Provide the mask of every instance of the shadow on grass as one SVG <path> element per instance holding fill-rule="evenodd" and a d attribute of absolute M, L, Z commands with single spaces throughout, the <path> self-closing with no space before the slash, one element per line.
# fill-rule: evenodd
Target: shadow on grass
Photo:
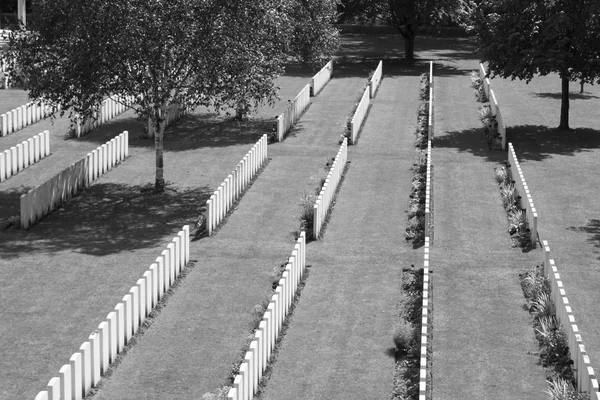
<path fill-rule="evenodd" d="M 20 196 L 28 192 L 32 187 L 26 186 L 28 187 L 22 187 L 17 188 L 13 188 L 6 190 L 0 191 L 0 230 L 6 228 L 9 221 L 9 218 L 18 216 L 20 212 Z"/>
<path fill-rule="evenodd" d="M 596 248 L 600 248 L 600 219 L 590 219 L 586 226 L 577 227 L 572 226 L 565 229 L 576 232 L 580 232 L 585 233 L 589 235 L 587 242 L 593 244 Z M 600 259 L 600 257 L 597 258 Z"/>
<path fill-rule="evenodd" d="M 29 252 L 57 252 L 66 250 L 99 256 L 151 247 L 163 242 L 165 237 L 181 229 L 183 225 L 189 224 L 193 235 L 194 225 L 211 193 L 208 187 L 190 188 L 178 188 L 169 185 L 163 194 L 153 194 L 151 186 L 130 185 L 107 183 L 98 183 L 85 190 L 28 230 L 12 228 L 0 231 L 0 255 L 4 258 L 17 258 Z M 0 204 L 4 201 L 5 193 L 0 193 Z"/>
<path fill-rule="evenodd" d="M 274 129 L 275 119 L 269 119 L 253 117 L 246 121 L 236 121 L 233 117 L 221 116 L 211 113 L 194 113 L 183 117 L 173 125 L 165 130 L 164 139 L 164 151 L 185 151 L 210 147 L 224 147 L 238 145 L 254 144 L 264 134 L 268 134 Z M 125 130 L 129 131 L 129 147 L 145 147 L 153 150 L 155 144 L 154 139 L 140 138 L 142 127 L 134 117 L 130 117 L 110 122 L 100 127 L 83 137 L 75 140 L 93 143 L 98 146 L 103 144 Z"/>
<path fill-rule="evenodd" d="M 587 128 L 578 128 L 572 131 L 559 130 L 541 125 L 520 125 L 507 128 L 507 142 L 512 142 L 519 160 L 541 161 L 556 155 L 564 155 L 573 156 L 580 152 L 589 151 L 600 148 L 600 131 Z M 498 162 L 506 160 L 506 153 L 502 151 L 489 151 L 486 145 L 482 128 L 474 128 L 466 130 L 450 132 L 436 135 L 434 139 L 434 147 L 455 148 L 462 152 L 467 152 L 491 162 Z"/>
<path fill-rule="evenodd" d="M 562 94 L 559 92 L 533 92 L 529 94 L 537 98 L 546 98 L 560 100 L 562 99 Z M 596 99 L 600 98 L 600 97 L 592 94 L 586 93 L 575 93 L 571 92 L 569 95 L 569 100 L 587 100 Z"/>

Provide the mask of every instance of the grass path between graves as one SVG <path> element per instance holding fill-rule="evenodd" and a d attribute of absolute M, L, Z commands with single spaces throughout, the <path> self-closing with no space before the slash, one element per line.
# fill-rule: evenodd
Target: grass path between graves
<path fill-rule="evenodd" d="M 3 114 L 16 108 L 26 104 L 29 100 L 28 101 L 27 91 L 20 89 L 0 89 L 0 114 Z"/>
<path fill-rule="evenodd" d="M 12 229 L 0 231 L 0 305 L 0 336 L 3 350 L 0 368 L 0 399 L 33 398 L 59 370 L 142 275 L 184 224 L 193 224 L 208 196 L 235 166 L 262 134 L 270 132 L 272 115 L 281 111 L 309 79 L 310 74 L 300 72 L 281 80 L 283 101 L 274 108 L 265 108 L 251 121 L 240 124 L 198 113 L 187 117 L 165 133 L 165 177 L 171 184 L 165 194 L 155 195 L 140 192 L 140 188 L 154 180 L 154 154 L 152 141 L 138 139 L 140 128 L 129 113 L 79 139 L 64 139 L 67 122 L 59 119 L 52 128 L 47 120 L 14 134 L 29 137 L 42 129 L 52 129 L 52 156 L 0 184 L 0 205 L 2 215 L 18 214 L 18 196 L 27 188 L 41 183 L 91 150 L 126 129 L 130 130 L 130 158 L 98 180 L 94 185 L 28 231 Z M 1 145 L 12 138 L 8 136 L 0 139 Z"/>
<path fill-rule="evenodd" d="M 385 399 L 390 397 L 395 361 L 395 350 L 391 334 L 397 319 L 397 304 L 400 292 L 402 269 L 418 262 L 422 257 L 422 249 L 412 249 L 404 239 L 406 205 L 410 193 L 411 167 L 415 157 L 414 138 L 419 81 L 418 74 L 425 71 L 425 67 L 417 67 L 412 74 L 399 76 L 384 63 L 384 78 L 362 131 L 358 145 L 350 148 L 348 158 L 351 162 L 323 239 L 309 244 L 307 250 L 307 263 L 312 265 L 309 277 L 287 332 L 262 399 Z"/>
<path fill-rule="evenodd" d="M 506 219 L 494 173 L 494 165 L 507 156 L 502 152 L 489 153 L 478 117 L 478 109 L 467 74 L 478 63 L 470 61 L 458 61 L 451 64 L 455 69 L 454 76 L 446 76 L 442 73 L 435 77 L 435 136 L 432 160 L 434 167 L 434 186 L 435 238 L 430 257 L 433 285 L 433 348 L 432 387 L 434 400 L 487 399 L 544 399 L 546 386 L 543 368 L 537 365 L 538 357 L 527 352 L 538 350 L 529 317 L 522 307 L 524 300 L 517 275 L 524 267 L 528 268 L 540 258 L 539 250 L 523 253 L 519 248 L 511 248 Z M 486 154 L 484 159 L 472 153 Z"/>
<path fill-rule="evenodd" d="M 600 279 L 600 215 L 598 211 L 598 190 L 600 183 L 598 172 L 600 156 L 600 122 L 598 118 L 600 87 L 585 85 L 583 94 L 579 93 L 579 84 L 571 84 L 570 125 L 577 130 L 570 133 L 553 130 L 558 125 L 560 113 L 560 80 L 556 75 L 533 79 L 529 85 L 518 81 L 492 80 L 492 86 L 501 105 L 504 119 L 508 126 L 509 139 L 513 143 L 538 214 L 539 236 L 549 242 L 552 257 L 557 265 L 578 326 L 595 372 L 600 371 L 600 292 L 597 284 Z"/>
<path fill-rule="evenodd" d="M 152 325 L 122 362 L 113 375 L 104 381 L 103 385 L 94 398 L 117 400 L 143 397 L 166 399 L 198 399 L 204 393 L 215 390 L 223 384 L 249 333 L 253 307 L 267 298 L 273 269 L 288 259 L 294 247 L 294 233 L 299 227 L 300 198 L 304 191 L 313 192 L 320 183 L 314 176 L 323 174 L 326 161 L 337 153 L 339 135 L 343 132 L 349 110 L 353 107 L 355 95 L 364 81 L 364 77 L 337 75 L 322 91 L 302 118 L 297 129 L 284 142 L 268 146 L 270 163 L 246 194 L 234 213 L 215 236 L 191 243 L 191 258 L 198 260 L 196 265 Z"/>

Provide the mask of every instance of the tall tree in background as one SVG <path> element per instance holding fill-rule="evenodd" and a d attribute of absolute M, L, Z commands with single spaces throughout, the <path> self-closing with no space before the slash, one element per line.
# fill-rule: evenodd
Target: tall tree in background
<path fill-rule="evenodd" d="M 592 83 L 600 78 L 600 7 L 597 0 L 534 0 L 530 1 L 512 0 L 483 0 L 473 15 L 473 29 L 478 39 L 480 47 L 492 76 L 497 75 L 502 77 L 530 81 L 537 75 L 558 74 L 561 80 L 561 108 L 559 129 L 569 129 L 569 82 L 578 80 L 585 83 Z"/>
<path fill-rule="evenodd" d="M 338 7 L 340 14 L 340 22 L 372 23 L 377 22 L 395 27 L 403 38 L 405 45 L 405 59 L 414 60 L 414 41 L 420 27 L 427 26 L 435 27 L 452 22 L 459 25 L 466 15 L 470 13 L 474 5 L 474 1 L 466 0 L 341 0 Z"/>
<path fill-rule="evenodd" d="M 171 104 L 178 104 L 188 108 L 203 105 L 219 110 L 232 108 L 243 114 L 265 102 L 273 102 L 278 92 L 273 80 L 281 74 L 290 56 L 312 64 L 330 56 L 335 46 L 335 30 L 326 18 L 315 18 L 302 21 L 294 19 L 310 15 L 296 12 L 299 2 L 308 9 L 320 5 L 334 7 L 332 0 L 94 0 L 34 0 L 35 13 L 26 28 L 11 38 L 10 50 L 16 57 L 16 62 L 28 84 L 30 98 L 44 101 L 53 105 L 62 105 L 63 109 L 90 118 L 104 98 L 116 94 L 134 96 L 134 110 L 140 115 L 148 115 L 155 126 L 156 171 L 155 191 L 165 191 L 163 145 L 166 111 Z M 324 45 L 315 38 L 300 55 L 295 53 L 306 38 L 296 33 L 294 27 L 303 22 L 314 24 L 314 30 L 320 34 L 329 33 Z"/>

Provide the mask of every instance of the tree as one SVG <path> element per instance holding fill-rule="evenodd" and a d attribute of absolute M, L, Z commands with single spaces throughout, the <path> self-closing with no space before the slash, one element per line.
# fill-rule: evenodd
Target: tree
<path fill-rule="evenodd" d="M 600 78 L 600 43 L 598 39 L 600 32 L 600 9 L 597 0 L 535 0 L 526 2 L 518 0 L 484 0 L 473 15 L 473 28 L 478 40 L 483 57 L 487 61 L 490 74 L 508 78 L 526 80 L 527 83 L 537 75 L 542 76 L 557 72 L 561 80 L 561 109 L 559 129 L 569 129 L 569 81 L 578 81 L 585 83 L 592 83 Z"/>
<path fill-rule="evenodd" d="M 174 103 L 188 108 L 203 105 L 220 110 L 232 108 L 243 114 L 265 102 L 273 102 L 278 92 L 273 80 L 281 74 L 293 48 L 303 40 L 294 34 L 294 25 L 302 21 L 292 21 L 297 0 L 95 0 L 36 0 L 35 11 L 27 28 L 11 38 L 10 48 L 22 73 L 29 83 L 29 96 L 56 105 L 60 104 L 64 109 L 90 119 L 103 99 L 114 94 L 134 96 L 135 100 L 134 110 L 140 115 L 148 115 L 155 126 L 156 171 L 155 191 L 164 192 L 163 142 L 167 107 Z M 304 62 L 312 62 L 314 57 L 329 57 L 328 53 L 319 52 L 299 56 Z M 315 29 L 320 32 L 336 31 L 323 19 Z M 312 1 L 327 4 L 330 0 Z"/>
<path fill-rule="evenodd" d="M 418 33 L 418 29 L 423 26 L 439 26 L 445 23 L 452 22 L 460 25 L 465 15 L 469 13 L 474 3 L 468 0 L 342 0 L 339 6 L 340 16 L 340 22 L 357 22 L 362 23 L 380 21 L 396 28 L 405 41 L 405 59 L 414 60 L 414 41 Z"/>

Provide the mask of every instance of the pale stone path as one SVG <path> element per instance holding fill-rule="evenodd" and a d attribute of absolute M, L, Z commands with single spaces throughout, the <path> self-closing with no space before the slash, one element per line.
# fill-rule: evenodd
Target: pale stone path
<path fill-rule="evenodd" d="M 151 327 L 127 356 L 111 378 L 107 379 L 95 398 L 116 400 L 137 398 L 160 399 L 198 399 L 206 392 L 214 390 L 224 383 L 233 363 L 237 362 L 246 336 L 250 333 L 251 312 L 254 306 L 267 298 L 272 270 L 287 259 L 294 247 L 294 233 L 299 227 L 300 198 L 303 192 L 314 192 L 320 183 L 319 179 L 310 179 L 322 171 L 328 158 L 335 156 L 339 147 L 338 140 L 359 89 L 364 83 L 365 77 L 337 77 L 325 87 L 302 118 L 296 131 L 282 143 L 269 146 L 270 163 L 249 190 L 227 222 L 215 236 L 191 243 L 191 257 L 197 264 Z"/>
<path fill-rule="evenodd" d="M 522 308 L 524 299 L 518 278 L 519 272 L 534 265 L 539 259 L 539 252 L 522 253 L 520 249 L 511 248 L 506 219 L 494 173 L 494 167 L 507 156 L 504 152 L 489 153 L 481 125 L 477 118 L 478 107 L 469 84 L 468 71 L 477 67 L 477 62 L 457 63 L 460 68 L 450 76 L 436 76 L 435 81 L 435 119 L 436 129 L 433 154 L 434 176 L 434 241 L 431 252 L 430 267 L 433 273 L 433 400 L 494 399 L 544 399 L 546 386 L 543 369 L 537 365 L 539 356 L 527 353 L 538 350 L 529 315 Z"/>
<path fill-rule="evenodd" d="M 307 263 L 313 266 L 274 366 L 274 371 L 262 399 L 388 399 L 391 392 L 395 360 L 392 330 L 397 319 L 396 308 L 400 290 L 402 269 L 422 259 L 422 249 L 412 249 L 403 238 L 406 221 L 405 211 L 410 192 L 411 166 L 415 158 L 414 137 L 419 76 L 392 76 L 384 63 L 384 79 L 375 99 L 357 146 L 350 147 L 348 158 L 351 162 L 323 240 L 308 244 Z"/>
<path fill-rule="evenodd" d="M 149 202 L 136 185 L 151 184 L 154 178 L 154 154 L 152 141 L 138 139 L 139 128 L 129 112 L 80 139 L 64 139 L 66 120 L 57 121 L 53 128 L 49 121 L 41 122 L 11 136 L 0 138 L 0 147 L 36 133 L 42 128 L 51 130 L 53 155 L 0 184 L 0 217 L 18 214 L 18 199 L 24 188 L 40 184 L 89 151 L 125 129 L 130 129 L 130 157 L 122 164 L 99 179 L 96 183 L 28 231 L 12 229 L 0 230 L 0 344 L 3 350 L 0 360 L 0 400 L 33 399 L 59 370 L 142 275 L 183 225 L 194 223 L 209 191 L 217 187 L 262 134 L 269 131 L 257 129 L 220 132 L 218 124 L 207 126 L 193 117 L 185 119 L 167 131 L 165 142 L 165 178 L 174 182 L 167 194 Z M 262 108 L 257 118 L 268 117 L 281 111 L 310 78 L 298 75 L 282 80 L 281 101 L 272 108 Z"/>

